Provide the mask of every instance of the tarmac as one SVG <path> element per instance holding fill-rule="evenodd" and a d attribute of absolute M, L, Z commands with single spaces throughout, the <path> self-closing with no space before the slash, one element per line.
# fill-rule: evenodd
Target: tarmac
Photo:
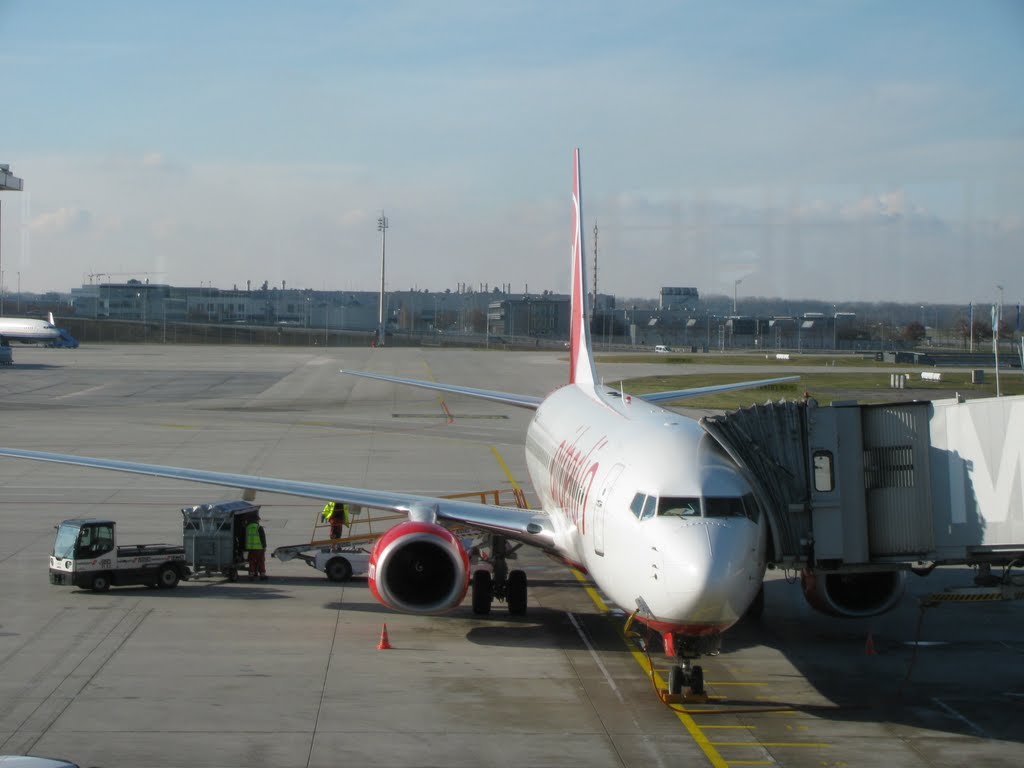
<path fill-rule="evenodd" d="M 440 766 L 788 766 L 1013 766 L 1024 763 L 1024 608 L 1017 602 L 972 602 L 923 607 L 922 598 L 950 583 L 970 584 L 970 570 L 948 568 L 912 581 L 898 609 L 877 619 L 844 621 L 814 613 L 789 574 L 770 572 L 763 619 L 743 622 L 726 634 L 721 655 L 703 660 L 709 701 L 668 707 L 655 694 L 669 673 L 666 657 L 622 633 L 624 615 L 580 576 L 534 552 L 520 552 L 531 583 L 526 617 L 510 617 L 499 603 L 488 618 L 475 617 L 467 601 L 449 616 L 423 617 L 394 614 L 375 602 L 363 577 L 338 585 L 299 561 L 268 560 L 269 582 L 228 581 L 219 575 L 190 581 L 171 591 L 128 586 L 97 594 L 48 584 L 47 562 L 56 524 L 69 517 L 113 517 L 121 543 L 180 543 L 182 506 L 241 497 L 237 490 L 11 459 L 0 459 L 0 753 L 58 756 L 85 766 L 213 767 Z M 435 494 L 524 486 L 531 498 L 522 447 L 529 411 L 339 375 L 341 367 L 542 395 L 566 380 L 565 353 L 484 350 L 86 345 L 74 351 L 16 347 L 14 366 L 0 370 L 0 445 Z M 270 548 L 310 540 L 319 502 L 260 493 Z M 608 381 L 659 371 L 666 366 L 598 366 Z M 377 650 L 386 623 L 391 649 Z M 745 368 L 756 379 L 779 369 Z"/>

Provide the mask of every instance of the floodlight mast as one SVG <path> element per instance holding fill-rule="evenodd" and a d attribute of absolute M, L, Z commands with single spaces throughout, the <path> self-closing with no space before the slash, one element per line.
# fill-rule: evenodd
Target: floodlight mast
<path fill-rule="evenodd" d="M 995 368 L 996 390 L 996 398 L 1001 397 L 999 362 L 999 328 L 1001 324 L 1002 315 L 1003 293 L 1003 285 L 995 285 L 999 293 L 999 298 L 997 306 L 993 310 L 993 339 Z"/>
<path fill-rule="evenodd" d="M 23 191 L 23 180 L 13 175 L 8 164 L 0 164 L 0 191 Z M 4 294 L 2 260 L 2 250 L 0 250 L 0 316 L 4 315 Z M 0 202 L 0 249 L 2 249 L 2 202 Z M 20 301 L 20 271 L 18 272 L 19 282 L 19 303 Z"/>
<path fill-rule="evenodd" d="M 388 220 L 383 211 L 378 219 L 378 229 L 381 233 L 382 238 L 381 245 L 381 273 L 379 307 L 379 323 L 377 344 L 381 346 L 385 345 L 385 271 L 386 249 L 386 232 L 388 228 Z"/>

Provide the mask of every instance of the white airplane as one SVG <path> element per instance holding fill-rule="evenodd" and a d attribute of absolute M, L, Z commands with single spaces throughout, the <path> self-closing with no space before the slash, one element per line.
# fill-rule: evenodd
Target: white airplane
<path fill-rule="evenodd" d="M 13 341 L 28 343 L 51 341 L 60 337 L 60 331 L 55 325 L 52 311 L 46 320 L 21 317 L 0 317 L 0 344 L 8 344 Z"/>
<path fill-rule="evenodd" d="M 760 594 L 767 558 L 767 523 L 751 489 L 738 468 L 694 420 L 657 406 L 657 402 L 793 380 L 787 377 L 634 396 L 601 385 L 596 374 L 586 317 L 586 292 L 578 149 L 574 157 L 571 329 L 568 383 L 544 398 L 350 371 L 342 373 L 486 399 L 535 410 L 526 435 L 526 464 L 542 509 L 536 511 L 426 496 L 0 447 L 0 455 L 145 474 L 246 489 L 333 500 L 407 513 L 409 519 L 388 530 L 374 545 L 369 564 L 369 587 L 380 602 L 402 612 L 430 614 L 451 610 L 462 604 L 472 582 L 473 612 L 486 615 L 494 599 L 505 600 L 512 615 L 526 612 L 527 582 L 524 570 L 508 570 L 507 562 L 522 543 L 533 546 L 588 573 L 604 594 L 663 637 L 666 653 L 674 658 L 669 681 L 671 693 L 679 693 L 685 684 L 695 693 L 703 692 L 703 673 L 693 660 L 718 650 L 721 633 L 736 622 Z M 464 544 L 449 528 L 457 525 L 473 529 L 489 540 L 491 569 L 473 570 Z"/>

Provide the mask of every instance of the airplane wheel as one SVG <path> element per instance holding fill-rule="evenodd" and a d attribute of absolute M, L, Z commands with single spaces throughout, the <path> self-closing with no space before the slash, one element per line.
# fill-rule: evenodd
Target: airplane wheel
<path fill-rule="evenodd" d="M 164 565 L 160 570 L 158 574 L 158 587 L 162 589 L 170 589 L 174 588 L 178 585 L 180 577 L 176 568 L 171 565 Z"/>
<path fill-rule="evenodd" d="M 490 613 L 493 596 L 492 581 L 491 574 L 485 570 L 478 570 L 473 574 L 472 587 L 472 609 L 474 614 L 481 615 L 486 615 Z"/>
<path fill-rule="evenodd" d="M 238 573 L 237 569 L 232 568 L 227 571 L 227 577 L 229 582 L 233 583 L 238 581 Z"/>
<path fill-rule="evenodd" d="M 93 592 L 103 592 L 108 591 L 111 585 L 110 576 L 105 573 L 99 573 L 94 576 L 90 587 Z"/>
<path fill-rule="evenodd" d="M 703 671 L 701 666 L 697 665 L 692 668 L 690 676 L 690 688 L 692 693 L 696 695 L 701 695 L 705 694 L 704 685 Z"/>
<path fill-rule="evenodd" d="M 514 570 L 509 573 L 507 585 L 507 600 L 508 610 L 511 615 L 520 616 L 526 614 L 527 604 L 527 577 L 524 571 L 520 570 Z"/>
<path fill-rule="evenodd" d="M 681 694 L 683 686 L 683 669 L 678 665 L 673 665 L 670 669 L 668 685 L 669 685 L 669 693 L 677 695 Z"/>
<path fill-rule="evenodd" d="M 351 565 L 347 559 L 343 557 L 333 557 L 327 564 L 325 568 L 325 572 L 329 580 L 336 582 L 343 582 L 352 577 L 352 569 Z"/>

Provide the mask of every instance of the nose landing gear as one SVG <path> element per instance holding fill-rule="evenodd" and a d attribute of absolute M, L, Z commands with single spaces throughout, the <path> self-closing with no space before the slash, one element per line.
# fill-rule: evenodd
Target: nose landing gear
<path fill-rule="evenodd" d="M 667 694 L 692 701 L 691 697 L 703 697 L 703 701 L 707 698 L 704 686 L 703 670 L 701 666 L 692 664 L 691 659 L 683 659 L 680 664 L 674 664 L 670 669 Z M 683 696 L 684 687 L 687 691 L 687 696 Z"/>
<path fill-rule="evenodd" d="M 704 684 L 704 676 L 702 667 L 694 662 L 704 655 L 718 655 L 721 644 L 721 634 L 717 632 L 696 635 L 667 631 L 661 631 L 664 652 L 673 662 L 669 668 L 668 689 L 657 688 L 657 692 L 662 702 L 668 704 L 691 703 L 706 703 L 708 698 Z M 640 638 L 639 634 L 631 630 L 634 620 L 648 623 L 640 616 L 641 612 L 651 613 L 642 600 L 638 598 L 638 608 L 627 619 L 624 629 L 626 637 Z M 650 661 L 649 651 L 651 635 L 641 641 Z M 649 630 L 654 628 L 648 624 Z"/>
<path fill-rule="evenodd" d="M 721 638 L 719 634 L 695 636 L 666 632 L 662 634 L 666 654 L 674 660 L 669 670 L 668 689 L 660 691 L 662 700 L 667 703 L 693 702 L 704 703 L 707 699 L 702 666 L 693 663 L 703 655 L 713 655 L 719 652 Z"/>

